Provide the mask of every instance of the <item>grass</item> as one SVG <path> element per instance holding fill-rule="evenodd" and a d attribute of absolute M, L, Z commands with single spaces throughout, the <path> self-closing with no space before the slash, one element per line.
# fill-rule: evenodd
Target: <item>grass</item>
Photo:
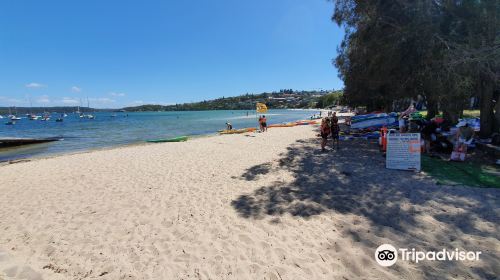
<path fill-rule="evenodd" d="M 453 185 L 463 185 L 475 187 L 500 188 L 500 171 L 495 167 L 469 162 L 457 162 L 447 161 L 422 155 L 422 170 L 424 171 L 432 177 L 436 179 L 438 184 Z"/>
<path fill-rule="evenodd" d="M 464 118 L 472 118 L 479 117 L 480 115 L 480 110 L 464 110 L 463 113 Z"/>

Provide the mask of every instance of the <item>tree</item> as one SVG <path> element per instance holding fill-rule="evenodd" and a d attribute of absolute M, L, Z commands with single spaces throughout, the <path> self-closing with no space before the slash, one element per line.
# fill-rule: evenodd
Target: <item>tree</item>
<path fill-rule="evenodd" d="M 339 75 L 344 81 L 345 87 L 344 91 L 346 100 L 352 105 L 365 105 L 370 109 L 394 110 L 395 101 L 409 101 L 420 96 L 424 99 L 431 118 L 440 108 L 450 121 L 456 122 L 462 113 L 466 102 L 472 96 L 478 96 L 481 101 L 481 135 L 488 135 L 500 124 L 494 122 L 494 92 L 498 90 L 500 51 L 499 36 L 500 16 L 500 2 L 493 0 L 395 0 L 391 1 L 383 0 L 366 1 L 358 0 L 336 0 L 334 13 L 332 19 L 346 30 L 344 38 L 338 49 L 339 54 L 335 60 L 335 64 L 339 69 Z"/>

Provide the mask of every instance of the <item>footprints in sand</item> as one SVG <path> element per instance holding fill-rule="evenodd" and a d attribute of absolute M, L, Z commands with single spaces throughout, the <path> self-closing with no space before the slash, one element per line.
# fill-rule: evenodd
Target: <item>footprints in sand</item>
<path fill-rule="evenodd" d="M 252 239 L 251 238 L 244 234 L 240 234 L 239 237 L 239 241 L 240 241 L 244 243 L 249 246 L 253 245 L 254 243 Z"/>

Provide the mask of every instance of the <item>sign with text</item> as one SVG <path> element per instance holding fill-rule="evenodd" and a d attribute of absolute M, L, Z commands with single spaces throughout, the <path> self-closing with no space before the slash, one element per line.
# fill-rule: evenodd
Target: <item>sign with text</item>
<path fill-rule="evenodd" d="M 421 167 L 421 152 L 420 133 L 389 133 L 387 137 L 386 168 L 390 169 L 409 170 L 415 170 L 420 171 Z"/>

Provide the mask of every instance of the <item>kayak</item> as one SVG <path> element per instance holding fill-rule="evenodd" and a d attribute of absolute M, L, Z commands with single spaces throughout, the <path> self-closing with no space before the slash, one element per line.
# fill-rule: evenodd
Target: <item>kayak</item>
<path fill-rule="evenodd" d="M 239 134 L 247 132 L 251 132 L 256 130 L 256 128 L 244 128 L 242 129 L 226 130 L 219 131 L 220 134 Z"/>
<path fill-rule="evenodd" d="M 397 118 L 398 116 L 398 114 L 394 112 L 390 112 L 392 113 L 383 113 L 373 114 L 359 115 L 352 117 L 351 118 L 352 123 L 369 120 L 372 119 L 386 118 L 391 117 Z"/>
<path fill-rule="evenodd" d="M 298 121 L 294 123 L 297 125 L 307 125 L 316 124 L 316 121 Z"/>
<path fill-rule="evenodd" d="M 297 125 L 293 123 L 289 123 L 287 124 L 273 124 L 268 126 L 268 128 L 279 127 L 292 127 Z"/>
<path fill-rule="evenodd" d="M 370 118 L 362 120 L 361 120 L 357 122 L 353 122 L 351 126 L 351 129 L 364 129 L 372 127 L 376 127 L 389 126 L 397 124 L 397 120 L 395 117 L 387 116 L 385 117 Z"/>
<path fill-rule="evenodd" d="M 169 138 L 165 139 L 161 139 L 147 140 L 146 142 L 154 143 L 169 142 L 181 142 L 186 141 L 188 140 L 188 136 L 179 136 L 181 137 Z"/>

